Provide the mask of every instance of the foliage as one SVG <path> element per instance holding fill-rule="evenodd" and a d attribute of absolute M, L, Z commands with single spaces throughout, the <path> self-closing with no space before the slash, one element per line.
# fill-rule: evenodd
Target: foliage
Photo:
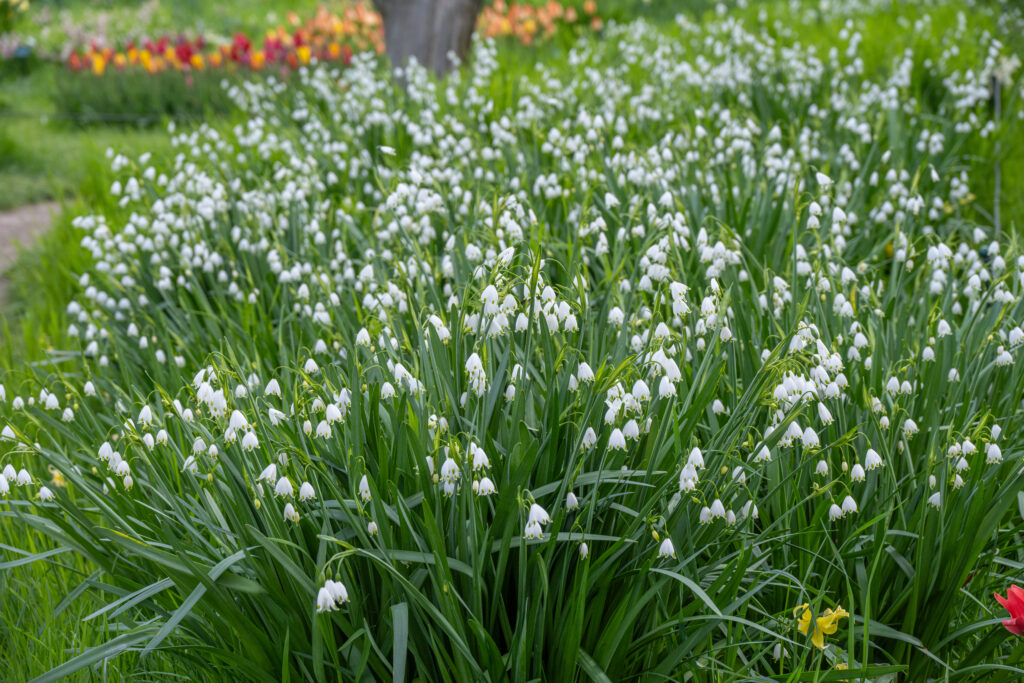
<path fill-rule="evenodd" d="M 991 17 L 981 10 L 956 23 L 922 19 L 950 8 L 815 4 L 803 11 L 772 5 L 778 15 L 613 25 L 537 70 L 480 43 L 469 68 L 440 83 L 411 68 L 406 91 L 395 87 L 371 57 L 357 57 L 350 69 L 302 68 L 286 85 L 273 76 L 229 89 L 245 120 L 176 132 L 174 161 L 116 155 L 105 203 L 72 223 L 86 254 L 67 311 L 67 343 L 45 363 L 4 373 L 2 463 L 12 468 L 3 523 L 32 528 L 53 544 L 16 557 L 43 565 L 78 556 L 92 572 L 75 599 L 105 599 L 105 640 L 50 674 L 169 651 L 176 666 L 241 679 L 654 680 L 1018 679 L 1022 644 L 998 624 L 1005 614 L 993 599 L 1022 569 L 1021 426 L 1022 269 L 1019 244 L 995 236 L 971 191 L 985 148 L 1005 130 L 992 124 L 985 83 L 1008 54 L 985 33 Z M 861 31 L 867 23 L 908 20 L 916 40 L 943 47 L 934 56 Z M 815 31 L 836 51 L 815 50 L 803 38 Z M 1007 121 L 1022 111 L 1016 94 L 1006 101 Z"/>

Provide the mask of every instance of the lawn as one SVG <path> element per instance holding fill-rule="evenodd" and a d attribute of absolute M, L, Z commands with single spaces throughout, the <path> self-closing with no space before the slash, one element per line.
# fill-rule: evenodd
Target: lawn
<path fill-rule="evenodd" d="M 18 119 L 5 133 L 6 163 L 61 179 L 76 205 L 11 274 L 19 326 L 0 354 L 0 623 L 10 680 L 125 680 L 703 680 L 1018 681 L 1024 673 L 1024 601 L 1012 586 L 1024 583 L 1024 371 L 1024 253 L 1019 242 L 1022 126 L 1020 11 L 994 5 L 779 2 L 670 14 L 663 4 L 607 2 L 602 31 L 560 36 L 540 47 L 479 40 L 469 65 L 443 82 L 413 68 L 401 88 L 374 55 L 228 84 L 234 111 L 209 121 L 139 129 Z M 42 68 L 3 91 L 8 107 L 44 106 L 54 67 Z M 61 176 L 27 142 L 37 133 L 60 162 Z M 993 74 L 1005 84 L 998 121 L 990 92 Z M 196 22 L 214 22 L 211 8 L 196 6 Z M 1005 184 L 996 198 L 996 158 Z"/>

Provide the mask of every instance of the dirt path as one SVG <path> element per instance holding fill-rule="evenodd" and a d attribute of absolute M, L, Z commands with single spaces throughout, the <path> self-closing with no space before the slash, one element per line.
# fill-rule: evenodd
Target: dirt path
<path fill-rule="evenodd" d="M 42 203 L 24 206 L 13 210 L 0 212 L 0 304 L 4 299 L 7 281 L 4 273 L 15 261 L 20 247 L 29 248 L 40 235 L 51 227 L 54 217 L 59 211 L 59 204 L 55 202 Z"/>

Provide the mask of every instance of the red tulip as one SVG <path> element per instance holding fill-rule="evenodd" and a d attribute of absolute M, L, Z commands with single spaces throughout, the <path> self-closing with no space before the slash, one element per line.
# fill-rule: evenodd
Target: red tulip
<path fill-rule="evenodd" d="M 1011 618 L 1003 621 L 1002 624 L 1007 630 L 1016 635 L 1024 636 L 1024 589 L 1014 584 L 1008 589 L 1006 598 L 1004 598 L 997 593 L 993 595 L 999 603 L 1009 612 Z"/>

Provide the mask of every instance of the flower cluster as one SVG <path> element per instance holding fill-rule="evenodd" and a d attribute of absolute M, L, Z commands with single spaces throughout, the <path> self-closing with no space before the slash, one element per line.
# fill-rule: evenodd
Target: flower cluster
<path fill-rule="evenodd" d="M 66 63 L 72 71 L 90 71 L 99 77 L 109 70 L 141 69 L 151 74 L 167 71 L 195 71 L 242 68 L 256 71 L 276 67 L 294 70 L 314 59 L 322 62 L 349 61 L 353 53 L 371 49 L 383 52 L 383 30 L 380 16 L 365 3 L 357 2 L 347 6 L 339 16 L 321 6 L 313 17 L 303 22 L 293 12 L 288 15 L 288 27 L 280 26 L 268 31 L 262 38 L 254 39 L 242 33 L 235 34 L 230 42 L 211 46 L 201 35 L 193 39 L 166 37 L 128 42 L 122 49 L 92 44 L 85 51 L 69 53 Z"/>
<path fill-rule="evenodd" d="M 583 26 L 595 31 L 600 29 L 603 23 L 597 12 L 597 3 L 593 0 L 586 0 L 579 9 L 573 5 L 566 6 L 555 0 L 538 5 L 497 0 L 484 7 L 478 20 L 477 30 L 483 37 L 510 37 L 526 45 L 533 45 L 536 41 L 550 39 L 563 26 Z"/>
<path fill-rule="evenodd" d="M 245 624 L 268 671 L 305 671 L 325 641 L 347 653 L 356 632 L 390 644 L 398 613 L 430 630 L 440 649 L 414 657 L 419 678 L 442 679 L 450 660 L 474 681 L 495 661 L 503 677 L 516 624 L 559 624 L 569 609 L 583 620 L 567 663 L 546 652 L 521 663 L 523 678 L 570 677 L 587 651 L 612 681 L 641 677 L 639 668 L 666 653 L 665 676 L 681 678 L 722 642 L 677 629 L 693 617 L 728 626 L 751 676 L 778 676 L 766 654 L 798 624 L 818 648 L 848 613 L 793 606 L 793 595 L 856 595 L 857 611 L 942 650 L 922 656 L 872 637 L 857 654 L 908 663 L 911 681 L 943 675 L 932 655 L 954 667 L 960 632 L 971 642 L 994 569 L 983 570 L 1016 519 L 1021 484 L 1024 368 L 1024 253 L 965 198 L 982 182 L 971 163 L 992 129 L 984 74 L 1005 56 L 1004 46 L 970 23 L 919 21 L 914 31 L 945 47 L 932 55 L 904 46 L 885 57 L 861 47 L 864 3 L 828 3 L 767 35 L 760 21 L 718 17 L 657 28 L 641 20 L 581 37 L 561 66 L 524 76 L 508 98 L 497 41 L 480 40 L 467 67 L 441 82 L 413 64 L 398 87 L 368 54 L 300 70 L 293 77 L 229 85 L 230 96 L 247 114 L 240 123 L 170 131 L 177 154 L 165 166 L 111 152 L 110 208 L 74 220 L 89 262 L 67 307 L 67 351 L 0 388 L 7 501 L 33 506 L 64 546 L 82 549 L 114 577 L 130 564 L 126 590 L 180 575 L 209 591 L 190 611 L 188 633 L 216 639 L 223 619 Z M 367 647 L 357 660 L 331 659 L 346 676 L 391 677 L 392 654 Z M 291 655 L 263 637 L 267 614 L 288 622 Z M 824 52 L 805 40 L 826 19 L 835 29 Z M 47 464 L 60 471 L 68 486 L 42 489 Z M 184 597 L 158 595 L 154 614 L 170 614 Z M 918 80 L 926 62 L 937 76 L 923 98 Z M 649 633 L 641 653 L 624 633 Z"/>
<path fill-rule="evenodd" d="M 201 36 L 191 39 L 181 36 L 129 41 L 121 48 L 93 43 L 85 50 L 70 52 L 65 61 L 71 71 L 89 71 L 99 77 L 111 70 L 139 69 L 151 74 L 167 71 L 184 72 L 240 68 L 256 71 L 275 67 L 294 70 L 315 59 L 321 62 L 349 62 L 353 53 L 373 50 L 379 54 L 385 50 L 382 17 L 366 2 L 359 0 L 348 5 L 337 15 L 321 5 L 314 16 L 303 22 L 293 11 L 287 15 L 288 26 L 279 26 L 269 31 L 260 39 L 237 32 L 229 42 L 211 45 Z M 592 30 L 599 30 L 602 24 L 594 0 L 586 0 L 580 12 L 574 7 L 565 7 L 553 0 L 539 7 L 500 0 L 482 10 L 478 22 L 478 32 L 487 37 L 509 36 L 527 45 L 554 35 L 560 27 L 586 26 Z"/>

